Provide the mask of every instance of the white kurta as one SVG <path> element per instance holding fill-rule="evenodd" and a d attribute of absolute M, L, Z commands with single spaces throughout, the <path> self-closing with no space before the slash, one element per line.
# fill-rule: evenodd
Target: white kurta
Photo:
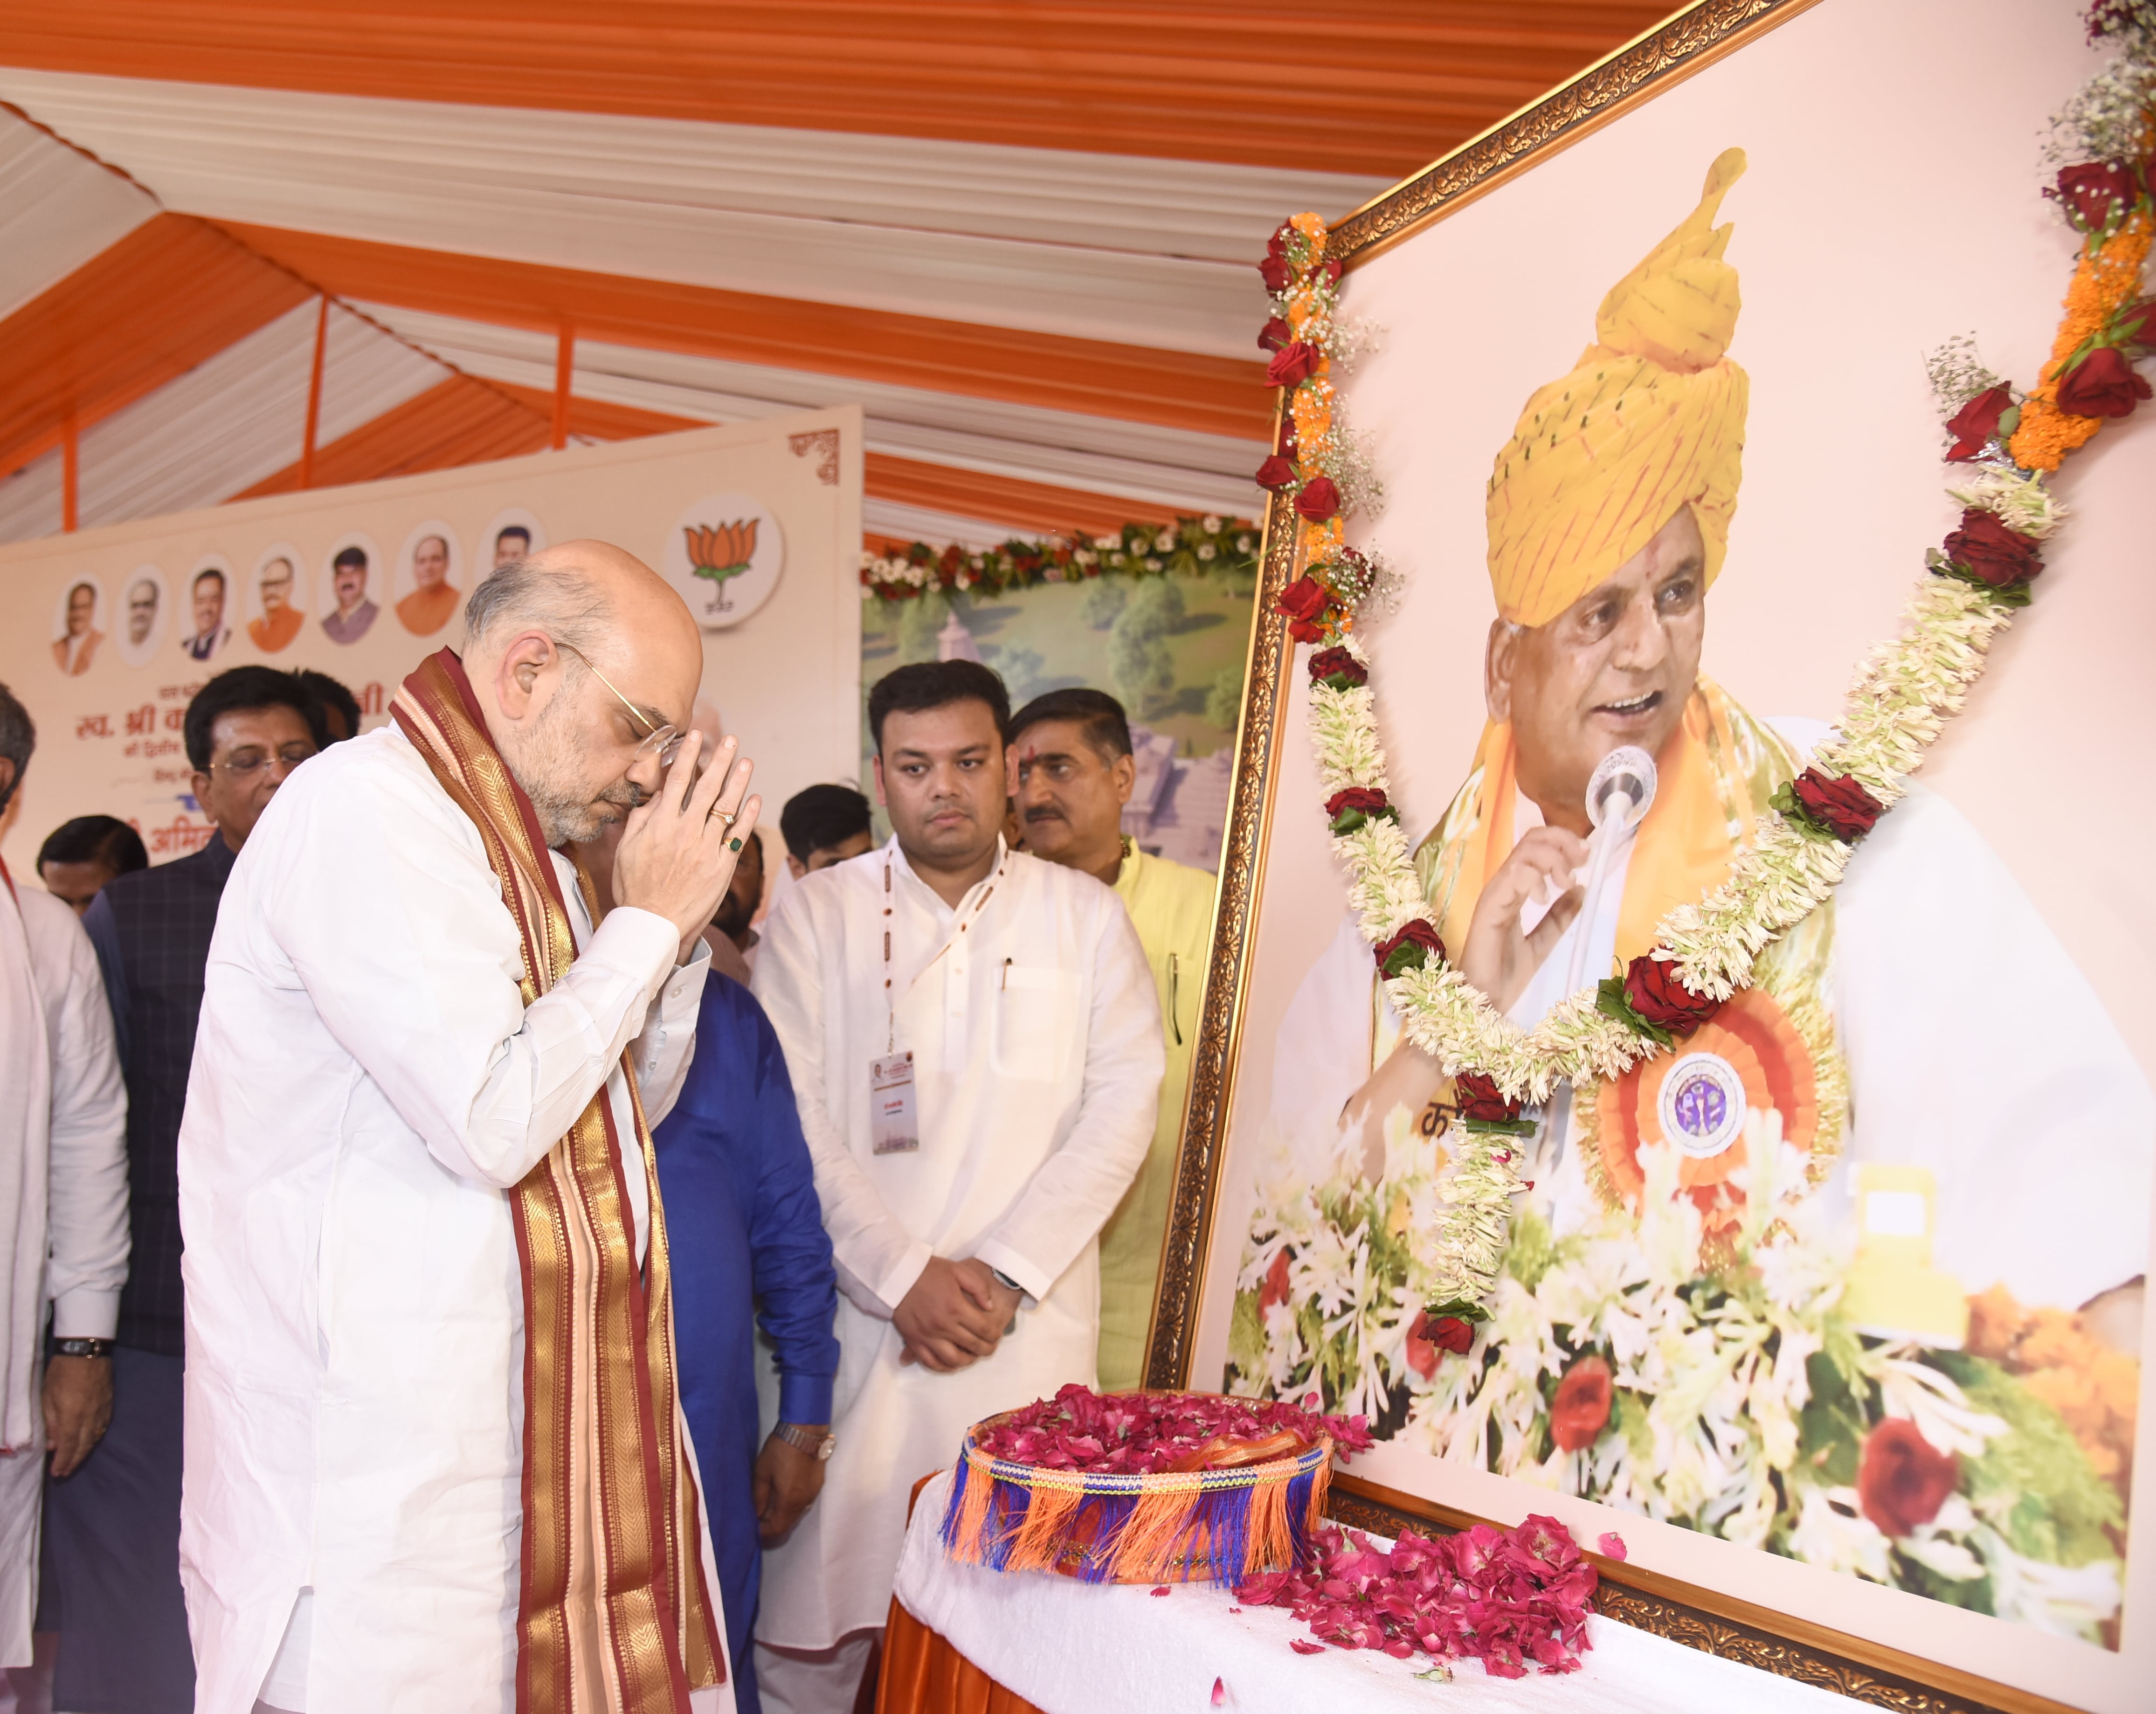
<path fill-rule="evenodd" d="M 964 1430 L 981 1418 L 1095 1377 L 1099 1295 L 1096 1235 L 1142 1164 L 1153 1130 L 1164 1055 L 1152 978 L 1121 900 L 1092 877 L 1015 852 L 952 909 L 912 872 L 894 840 L 887 847 L 807 877 L 783 898 L 767 924 L 754 986 L 785 1047 L 841 1284 L 834 1452 L 822 1495 L 786 1543 L 766 1554 L 758 1637 L 778 1646 L 818 1650 L 886 1619 L 912 1482 L 953 1460 Z M 900 1363 L 902 1340 L 889 1318 L 933 1256 L 979 1258 L 1022 1285 L 1028 1297 L 994 1355 L 951 1375 Z M 891 970 L 897 1049 L 914 1053 L 920 1148 L 875 1156 L 869 1118 L 869 1063 L 890 1051 L 883 955 L 886 864 L 891 871 Z"/>
<path fill-rule="evenodd" d="M 2100 1001 L 2009 870 L 1964 816 L 1940 795 L 1912 781 L 1907 795 L 1859 845 L 1836 891 L 1830 976 L 1838 1038 L 1848 1067 L 1851 1100 L 1845 1146 L 1823 1192 L 1841 1221 L 1851 1218 L 1850 1169 L 1864 1162 L 1929 1168 L 1938 1189 L 1933 1262 L 1971 1295 L 2001 1283 L 2023 1304 L 2072 1309 L 2146 1271 L 2156 1149 L 2156 1094 Z M 1307 977 L 1284 1017 L 1275 1061 L 1274 1121 L 1301 1162 L 1321 1176 L 1337 1144 L 1341 1107 L 1368 1073 L 1372 1034 L 1370 953 L 1351 920 Z M 1507 1015 L 1530 1029 L 1563 994 L 1577 935 L 1589 934 L 1589 980 L 1611 970 L 1629 844 L 1613 869 L 1594 920 L 1574 919 Z M 1596 1204 L 1573 1150 L 1568 1148 L 1532 1194 L 1560 1231 L 1576 1228 Z M 2013 1007 L 2011 1053 L 2000 1052 L 2000 995 L 2041 996 L 2041 1005 Z M 1804 749 L 1826 731 L 1815 723 L 1774 723 Z M 2031 1171 L 2044 1161 L 2071 1161 L 2071 1171 Z M 1516 821 L 1516 837 L 1541 822 L 1535 815 Z"/>
<path fill-rule="evenodd" d="M 44 1310 L 49 1300 L 58 1336 L 112 1337 L 129 1253 L 125 1094 L 102 980 L 93 948 L 70 907 L 35 888 L 0 886 L 0 1231 L 10 1242 L 0 1269 L 0 1339 L 4 1339 L 4 1396 L 0 1396 L 0 1666 L 29 1664 L 45 1443 L 40 1398 Z"/>
<path fill-rule="evenodd" d="M 248 1714 L 303 1588 L 311 1590 L 304 1700 L 308 1714 L 464 1714 L 511 1708 L 521 1535 L 522 1298 L 507 1190 L 546 1155 L 603 1083 L 625 1156 L 636 1148 L 621 1055 L 629 1042 L 650 1118 L 666 1112 L 685 1069 L 708 955 L 676 970 L 676 931 L 654 914 L 618 908 L 593 933 L 566 859 L 555 857 L 580 954 L 557 986 L 526 1010 L 518 991 L 520 940 L 475 828 L 393 725 L 331 749 L 297 771 L 273 800 L 237 862 L 218 913 L 178 1156 L 188 1337 L 182 1558 L 203 1714 Z M 641 1255 L 648 1219 L 642 1161 L 624 1160 Z"/>

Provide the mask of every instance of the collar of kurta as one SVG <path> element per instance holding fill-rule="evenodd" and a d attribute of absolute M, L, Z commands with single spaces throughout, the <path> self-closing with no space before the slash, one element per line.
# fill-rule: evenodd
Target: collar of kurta
<path fill-rule="evenodd" d="M 510 1193 L 526 1313 L 521 1551 L 516 1714 L 687 1714 L 689 1691 L 724 1681 L 724 1659 L 702 1573 L 699 1508 L 679 1409 L 665 1232 L 653 1150 L 629 1055 L 622 1063 L 650 1206 L 649 1253 L 639 1273 L 613 1113 L 603 1083 L 570 1130 Z M 532 804 L 495 747 L 459 656 L 446 648 L 424 660 L 393 697 L 392 713 L 444 790 L 477 829 L 522 942 L 522 997 L 528 1006 L 560 980 L 577 955 L 571 918 Z M 589 917 L 598 919 L 590 880 L 577 870 Z"/>

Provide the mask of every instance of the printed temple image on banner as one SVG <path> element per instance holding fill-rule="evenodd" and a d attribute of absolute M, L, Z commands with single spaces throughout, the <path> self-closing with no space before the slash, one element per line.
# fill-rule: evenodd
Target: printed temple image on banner
<path fill-rule="evenodd" d="M 1919 783 L 1857 847 L 1838 891 L 1758 957 L 1753 980 L 1688 1037 L 1601 1083 L 1562 1084 L 1519 1139 L 1527 1180 L 1486 1320 L 1440 1312 L 1429 1257 L 1467 1092 L 1403 1036 L 1353 918 L 1299 977 L 1273 1042 L 1270 1105 L 1257 1128 L 1227 1350 L 1226 1390 L 1369 1414 L 1381 1440 L 2114 1650 L 2123 1597 L 2156 1097 L 2117 1023 L 2007 865 L 1955 805 Z M 1730 543 L 1755 399 L 1741 353 L 1743 221 L 1716 223 L 1747 162 L 1736 148 L 1715 159 L 1698 201 L 1600 300 L 1581 281 L 1578 316 L 1589 342 L 1568 371 L 1517 375 L 1517 426 L 1488 466 L 1486 723 L 1427 742 L 1455 795 L 1434 826 L 1409 829 L 1419 885 L 1451 964 L 1522 1029 L 1650 948 L 1670 911 L 1711 893 L 1830 728 L 1747 706 L 1739 655 L 1725 685 L 1700 668 L 1718 589 L 1751 574 Z M 1573 888 L 1588 863 L 1589 775 L 1618 745 L 1646 751 L 1656 780 L 1644 816 L 1616 844 L 1591 910 Z M 2044 1000 L 2016 1011 L 2003 1049 L 2000 984 Z M 1676 213 L 1687 186 L 1663 186 L 1641 205 Z M 1481 625 L 1461 580 L 1461 623 Z"/>

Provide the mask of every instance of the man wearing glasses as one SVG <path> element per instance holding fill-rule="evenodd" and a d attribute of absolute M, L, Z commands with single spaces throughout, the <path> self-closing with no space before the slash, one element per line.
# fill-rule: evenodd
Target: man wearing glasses
<path fill-rule="evenodd" d="M 176 1154 L 213 931 L 234 862 L 273 795 L 316 748 L 305 688 L 286 672 L 248 665 L 213 677 L 187 707 L 182 730 L 196 800 L 217 831 L 203 850 L 178 861 L 117 878 L 100 893 L 84 920 L 105 977 L 128 1096 L 126 1130 L 131 1257 L 111 1354 L 115 1414 L 106 1437 L 77 1472 L 50 1485 L 45 1514 L 47 1583 L 39 1628 L 60 1633 L 56 1706 L 182 1713 L 192 1706 L 193 1668 L 177 1564 L 182 1434 L 183 1313 Z"/>
<path fill-rule="evenodd" d="M 617 548 L 579 541 L 494 570 L 469 597 L 463 650 L 427 656 L 395 694 L 390 723 L 326 750 L 280 792 L 234 871 L 215 935 L 177 1161 L 187 1271 L 186 1464 L 180 1547 L 203 1708 L 620 1711 L 732 1708 L 720 1595 L 675 1378 L 671 1262 L 648 1130 L 670 1109 L 687 1066 L 710 954 L 702 939 L 757 815 L 746 763 L 686 729 L 704 666 L 701 631 L 666 581 Z M 608 911 L 598 924 L 568 847 L 619 822 Z"/>

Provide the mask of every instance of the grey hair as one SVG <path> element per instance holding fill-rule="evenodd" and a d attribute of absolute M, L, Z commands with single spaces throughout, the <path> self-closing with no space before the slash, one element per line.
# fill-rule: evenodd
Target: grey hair
<path fill-rule="evenodd" d="M 466 647 L 479 644 L 506 626 L 532 626 L 542 630 L 557 642 L 588 654 L 602 649 L 614 613 L 612 605 L 588 579 L 572 570 L 538 565 L 527 557 L 504 563 L 476 584 L 465 606 Z"/>
<path fill-rule="evenodd" d="M 0 757 L 13 763 L 13 777 L 4 789 L 0 789 L 0 810 L 3 810 L 20 784 L 36 746 L 36 728 L 28 713 L 5 683 L 0 683 Z"/>

